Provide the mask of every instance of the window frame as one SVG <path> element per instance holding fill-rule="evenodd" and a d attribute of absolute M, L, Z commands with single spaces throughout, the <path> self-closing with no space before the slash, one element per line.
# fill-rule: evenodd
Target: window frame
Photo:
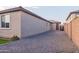
<path fill-rule="evenodd" d="M 9 22 L 6 22 L 6 17 L 8 14 L 4 15 L 0 15 L 0 29 L 10 29 L 10 23 L 11 21 L 10 20 L 11 18 L 9 18 Z M 2 21 L 1 17 L 4 16 L 5 17 L 4 21 L 5 23 L 5 27 L 2 27 Z M 6 26 L 7 23 L 9 23 L 9 27 Z M 10 15 L 8 16 L 10 17 Z"/>

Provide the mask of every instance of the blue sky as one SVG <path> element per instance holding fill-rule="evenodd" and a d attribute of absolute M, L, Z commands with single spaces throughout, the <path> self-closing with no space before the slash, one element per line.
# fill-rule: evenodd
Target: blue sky
<path fill-rule="evenodd" d="M 71 11 L 78 10 L 79 10 L 79 6 L 37 6 L 33 7 L 26 7 L 26 8 L 40 16 L 48 20 L 54 20 L 64 22 L 67 17 Z"/>
<path fill-rule="evenodd" d="M 27 9 L 40 16 L 48 20 L 52 20 L 61 21 L 63 23 L 64 22 L 71 11 L 79 10 L 79 6 L 22 6 Z M 10 8 L 14 8 L 14 6 L 5 6 L 3 7 L 4 6 L 0 7 L 0 10 L 2 10 Z"/>

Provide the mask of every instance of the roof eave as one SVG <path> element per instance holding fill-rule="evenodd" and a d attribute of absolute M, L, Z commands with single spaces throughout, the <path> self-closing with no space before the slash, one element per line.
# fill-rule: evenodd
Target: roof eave
<path fill-rule="evenodd" d="M 41 19 L 42 20 L 46 21 L 47 22 L 51 23 L 51 22 L 39 16 L 34 13 L 33 13 L 30 11 L 20 6 L 18 7 L 9 9 L 0 11 L 0 14 L 8 13 L 18 11 L 22 11 L 31 15 Z"/>

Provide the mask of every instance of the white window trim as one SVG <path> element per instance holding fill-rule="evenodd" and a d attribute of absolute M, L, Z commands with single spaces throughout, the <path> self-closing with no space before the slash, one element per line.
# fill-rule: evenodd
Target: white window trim
<path fill-rule="evenodd" d="M 10 27 L 8 28 L 0 28 L 1 29 L 12 29 Z"/>

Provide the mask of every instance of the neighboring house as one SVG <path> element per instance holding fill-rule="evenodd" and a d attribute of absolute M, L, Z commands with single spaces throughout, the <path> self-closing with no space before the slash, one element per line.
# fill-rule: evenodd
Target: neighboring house
<path fill-rule="evenodd" d="M 0 37 L 4 37 L 11 38 L 13 36 L 18 36 L 19 38 L 26 37 L 34 35 L 45 32 L 51 30 L 50 26 L 51 22 L 33 13 L 21 7 L 15 7 L 17 8 L 13 8 L 5 10 L 0 11 Z"/>
<path fill-rule="evenodd" d="M 70 13 L 66 20 L 66 24 L 65 22 L 64 27 L 66 33 L 69 37 L 71 40 L 72 38 L 72 40 L 79 48 L 79 11 L 74 11 Z"/>
<path fill-rule="evenodd" d="M 61 22 L 56 21 L 52 20 L 49 21 L 52 22 L 51 27 L 52 30 L 60 30 L 60 26 Z"/>
<path fill-rule="evenodd" d="M 60 28 L 61 22 L 56 21 L 56 30 L 60 30 Z"/>
<path fill-rule="evenodd" d="M 60 31 L 64 31 L 64 25 L 62 23 L 60 26 Z"/>

